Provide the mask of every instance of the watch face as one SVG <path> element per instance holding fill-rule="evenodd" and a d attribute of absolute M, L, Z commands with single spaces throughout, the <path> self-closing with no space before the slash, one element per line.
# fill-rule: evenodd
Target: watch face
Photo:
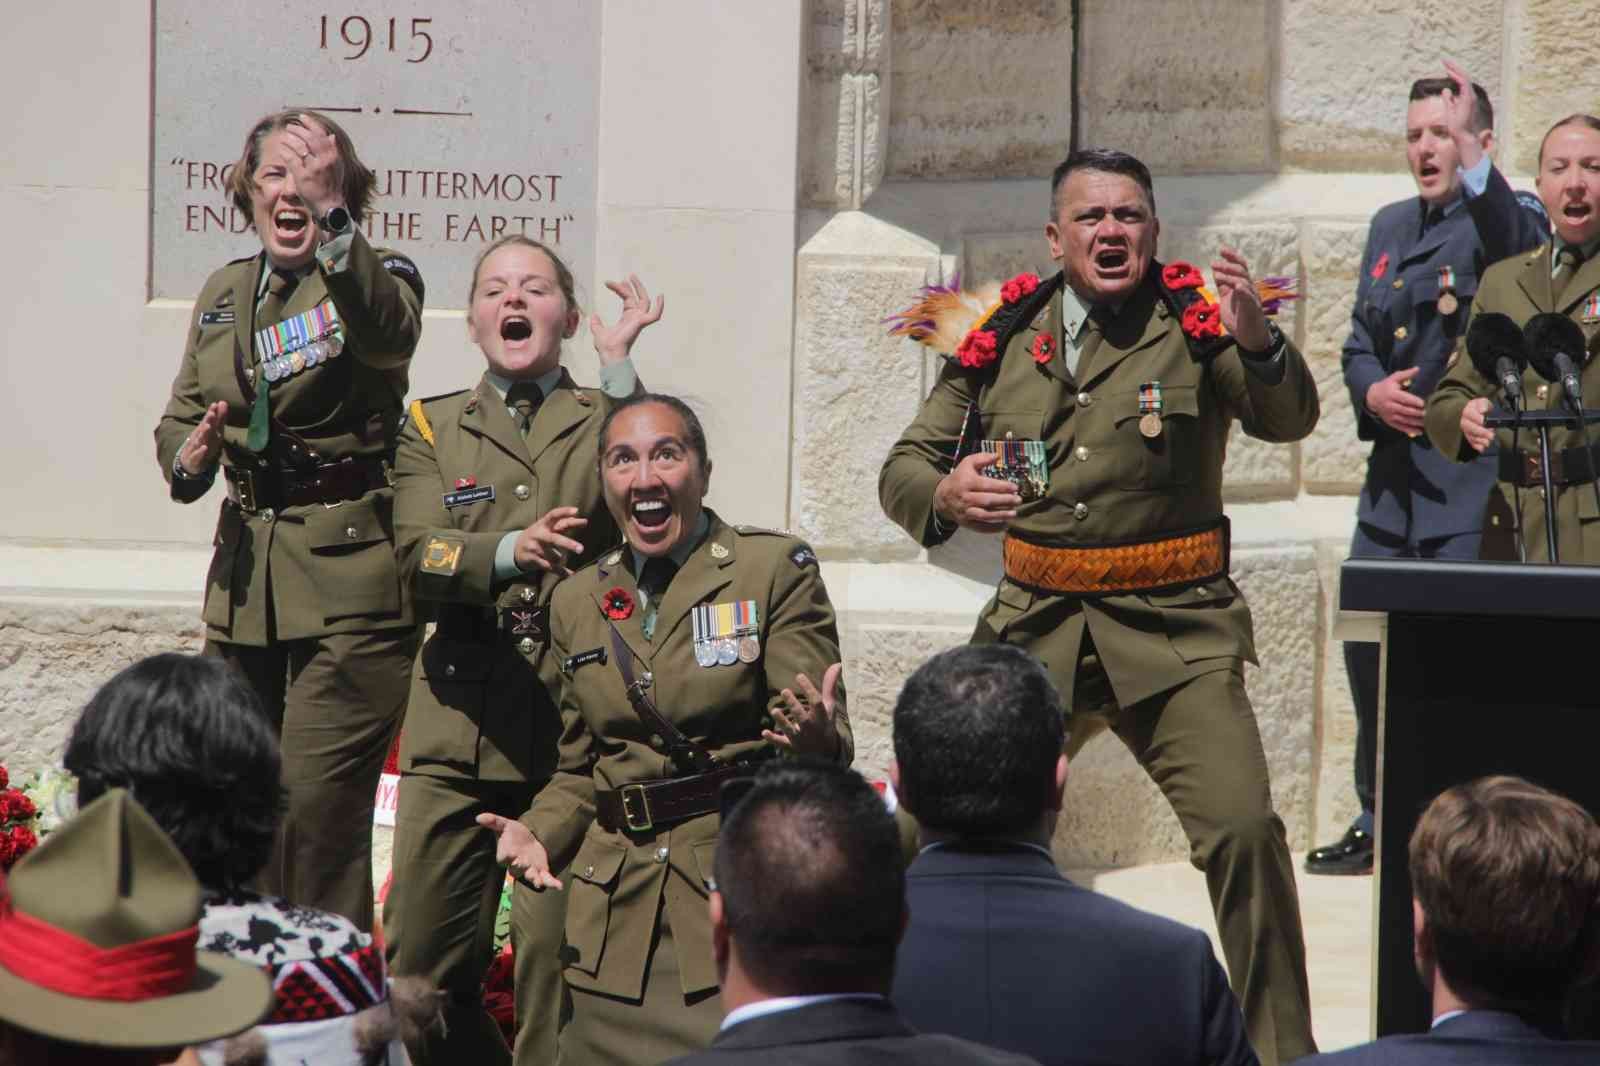
<path fill-rule="evenodd" d="M 348 228 L 350 221 L 350 215 L 344 207 L 335 207 L 328 212 L 322 222 L 323 227 L 331 232 L 339 233 Z"/>

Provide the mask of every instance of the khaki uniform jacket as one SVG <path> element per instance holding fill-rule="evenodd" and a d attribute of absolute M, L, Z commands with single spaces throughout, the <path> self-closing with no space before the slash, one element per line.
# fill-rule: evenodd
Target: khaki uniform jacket
<path fill-rule="evenodd" d="M 511 581 L 495 582 L 492 569 L 497 546 L 507 532 L 526 528 L 556 506 L 575 506 L 589 524 L 573 537 L 585 545 L 584 554 L 568 565 L 579 568 L 619 542 L 618 529 L 603 503 L 597 464 L 599 428 L 613 401 L 599 390 L 579 389 L 566 371 L 539 409 L 525 439 L 486 379 L 472 389 L 416 402 L 400 434 L 395 467 L 395 510 L 400 573 L 419 603 L 419 613 L 439 623 L 415 662 L 400 764 L 407 771 L 494 781 L 541 781 L 553 773 L 560 723 L 556 702 L 561 688 L 558 663 L 548 650 L 548 608 L 556 577 L 539 570 Z M 456 488 L 462 479 L 472 479 L 470 488 Z"/>
<path fill-rule="evenodd" d="M 574 666 L 562 689 L 562 738 L 559 771 L 522 819 L 548 849 L 553 871 L 572 863 L 566 883 L 568 961 L 564 976 L 573 987 L 632 998 L 641 996 L 645 969 L 663 893 L 686 995 L 717 986 L 705 900 L 720 817 L 712 813 L 645 833 L 606 832 L 594 820 L 594 790 L 679 776 L 663 747 L 632 711 L 612 651 L 603 598 L 614 586 L 638 596 L 629 550 L 622 547 L 556 587 L 552 619 L 553 653 L 564 658 L 604 648 L 609 661 Z M 636 675 L 653 674 L 649 694 L 659 712 L 724 762 L 765 753 L 761 734 L 781 693 L 802 671 L 818 685 L 827 667 L 841 659 L 835 617 L 812 550 L 792 536 L 746 526 L 732 527 L 709 512 L 709 532 L 673 578 L 658 609 L 653 643 L 642 638 L 640 609 L 614 623 L 634 654 Z M 694 658 L 692 606 L 750 599 L 757 603 L 761 652 L 755 663 L 700 667 Z M 838 759 L 847 766 L 853 756 L 853 739 L 840 686 L 836 722 L 841 742 Z"/>
<path fill-rule="evenodd" d="M 272 513 L 245 514 L 229 500 L 223 503 L 215 536 L 203 615 L 209 640 L 260 646 L 283 640 L 414 625 L 411 602 L 395 567 L 391 490 L 379 487 L 361 498 L 332 506 L 296 506 Z M 342 269 L 331 272 L 323 261 L 294 288 L 284 316 L 298 315 L 331 298 L 345 329 L 341 355 L 271 385 L 271 412 L 275 420 L 305 439 L 321 462 L 389 456 L 408 384 L 408 365 L 421 334 L 422 283 L 414 266 L 402 255 L 372 247 L 358 230 Z M 208 279 L 196 300 L 194 320 L 168 405 L 155 431 L 158 463 L 176 501 L 190 503 L 209 487 L 205 480 L 189 484 L 172 477 L 173 458 L 212 402 L 227 401 L 223 463 L 251 469 L 264 461 L 244 447 L 251 410 L 236 380 L 235 351 L 260 375 L 253 349 L 254 309 L 265 254 L 223 266 Z M 265 463 L 287 466 L 286 440 L 274 429 Z M 269 633 L 269 611 L 276 627 Z"/>
<path fill-rule="evenodd" d="M 934 487 L 951 468 L 968 403 L 976 402 L 984 439 L 1036 439 L 1046 444 L 1050 483 L 1045 497 L 1022 505 L 1011 529 L 1036 542 L 1084 546 L 1147 540 L 1212 524 L 1222 515 L 1222 468 L 1230 425 L 1237 418 L 1249 435 L 1273 442 L 1295 441 L 1311 433 L 1320 412 L 1315 382 L 1296 347 L 1285 342 L 1283 378 L 1273 385 L 1244 366 L 1234 344 L 1208 360 L 1199 360 L 1154 283 L 1161 265 L 1152 263 L 1145 281 L 1110 323 L 1098 348 L 1088 353 L 1074 376 L 1065 366 L 1059 290 L 1035 319 L 1015 332 L 997 364 L 977 371 L 947 361 L 921 412 L 891 449 L 879 475 L 879 495 L 885 512 L 925 547 L 940 543 L 954 529 L 935 529 Z M 1125 706 L 1171 688 L 1232 658 L 1255 660 L 1251 619 L 1242 595 L 1228 577 L 1178 591 L 1083 598 L 1033 591 L 1004 579 L 979 619 L 997 638 L 1027 648 L 1062 678 L 1072 679 L 1086 625 L 1119 703 Z M 1159 381 L 1163 401 L 1161 434 L 1149 440 L 1138 431 L 1140 384 Z M 1037 364 L 1030 349 L 1040 331 L 1056 340 L 1049 363 Z"/>
<path fill-rule="evenodd" d="M 1483 273 L 1472 314 L 1491 312 L 1506 314 L 1521 327 L 1538 313 L 1557 312 L 1570 317 L 1583 330 L 1591 357 L 1600 343 L 1600 315 L 1585 312 L 1586 299 L 1600 288 L 1600 257 L 1585 261 L 1559 294 L 1552 291 L 1551 247 L 1547 243 L 1532 251 L 1500 261 Z M 1425 418 L 1426 432 L 1440 453 L 1461 462 L 1470 462 L 1479 455 L 1465 442 L 1460 429 L 1460 415 L 1467 402 L 1482 395 L 1499 403 L 1498 387 L 1483 377 L 1467 357 L 1463 343 L 1459 345 L 1445 376 L 1428 401 Z M 1600 563 L 1600 512 L 1590 483 L 1557 487 L 1556 511 L 1558 544 L 1564 563 Z M 1521 528 L 1529 561 L 1548 562 L 1543 498 L 1538 487 L 1521 488 Z M 1531 367 L 1522 373 L 1526 409 L 1558 409 L 1563 405 L 1560 385 L 1546 383 Z M 1556 426 L 1549 431 L 1551 452 L 1584 446 L 1582 431 Z M 1600 407 L 1600 374 L 1586 366 L 1581 376 L 1585 408 Z M 1534 430 L 1519 434 L 1518 446 L 1537 455 L 1538 437 Z M 1497 443 L 1502 453 L 1511 449 L 1512 431 L 1504 429 L 1497 432 Z M 1508 506 L 1516 497 L 1508 483 L 1499 485 Z M 1591 436 L 1600 432 L 1600 428 L 1591 427 Z"/>

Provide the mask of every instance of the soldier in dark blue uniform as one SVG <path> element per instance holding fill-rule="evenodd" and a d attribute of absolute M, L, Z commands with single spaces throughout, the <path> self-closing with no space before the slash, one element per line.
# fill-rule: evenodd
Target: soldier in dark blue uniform
<path fill-rule="evenodd" d="M 1541 243 L 1549 230 L 1542 207 L 1532 193 L 1514 193 L 1487 156 L 1494 144 L 1492 107 L 1485 92 L 1453 64 L 1445 63 L 1449 76 L 1417 80 L 1411 88 L 1407 119 L 1407 160 L 1420 195 L 1383 207 L 1372 220 L 1362 261 L 1350 333 L 1342 354 L 1343 373 L 1358 415 L 1358 437 L 1373 442 L 1351 549 L 1351 556 L 1477 559 L 1481 541 L 1497 530 L 1485 527 L 1485 505 L 1497 478 L 1494 453 L 1462 465 L 1435 451 L 1423 431 L 1424 405 L 1465 328 L 1480 274 L 1488 264 Z M 1345 643 L 1345 661 L 1358 720 L 1355 780 L 1362 811 L 1340 842 L 1312 850 L 1305 865 L 1311 873 L 1366 873 L 1372 870 L 1379 657 L 1376 643 Z"/>

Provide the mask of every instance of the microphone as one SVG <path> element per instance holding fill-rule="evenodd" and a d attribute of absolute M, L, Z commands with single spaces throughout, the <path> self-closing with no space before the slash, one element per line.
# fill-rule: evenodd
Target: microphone
<path fill-rule="evenodd" d="M 1585 339 L 1581 328 L 1564 315 L 1548 312 L 1537 315 L 1529 321 L 1525 331 L 1529 363 L 1540 376 L 1551 382 L 1561 384 L 1566 405 L 1574 412 L 1581 415 L 1583 406 L 1580 372 L 1586 353 Z"/>
<path fill-rule="evenodd" d="M 1484 312 L 1474 317 L 1466 335 L 1466 347 L 1473 365 L 1485 378 L 1497 382 L 1509 407 L 1514 411 L 1520 411 L 1522 404 L 1521 374 L 1529 361 L 1528 343 L 1523 332 L 1509 316 L 1496 312 Z"/>

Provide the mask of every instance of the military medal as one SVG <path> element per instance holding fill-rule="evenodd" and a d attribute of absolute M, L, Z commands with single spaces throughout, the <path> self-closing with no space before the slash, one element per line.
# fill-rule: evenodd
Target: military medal
<path fill-rule="evenodd" d="M 1043 441 L 1008 438 L 1003 440 L 983 440 L 978 443 L 978 451 L 996 455 L 996 462 L 984 470 L 985 475 L 1010 482 L 1025 503 L 1044 498 L 1048 487 L 1048 465 L 1045 446 Z"/>
<path fill-rule="evenodd" d="M 1600 320 L 1600 292 L 1593 292 L 1585 300 L 1582 315 L 1583 323 L 1592 324 Z"/>
<path fill-rule="evenodd" d="M 740 637 L 738 644 L 738 661 L 748 664 L 755 662 L 760 654 L 760 646 L 758 638 L 752 635 Z"/>
<path fill-rule="evenodd" d="M 1438 278 L 1440 293 L 1436 305 L 1439 313 L 1446 316 L 1454 314 L 1460 305 L 1455 290 L 1455 281 L 1453 268 L 1448 265 L 1438 267 Z"/>
<path fill-rule="evenodd" d="M 716 604 L 699 604 L 692 609 L 691 618 L 694 636 L 694 653 L 697 664 L 702 667 L 725 666 L 741 661 L 750 664 L 760 656 L 758 607 L 753 599 Z"/>
<path fill-rule="evenodd" d="M 330 299 L 321 303 L 307 311 L 257 331 L 254 338 L 254 348 L 261 363 L 263 377 L 270 382 L 276 382 L 327 361 L 341 353 L 343 345 L 342 326 L 335 306 Z"/>
<path fill-rule="evenodd" d="M 1138 423 L 1139 432 L 1147 439 L 1154 439 L 1162 433 L 1161 412 L 1163 408 L 1163 401 L 1159 380 L 1140 384 L 1138 396 L 1138 409 L 1141 416 Z"/>
<path fill-rule="evenodd" d="M 716 657 L 718 665 L 726 666 L 734 664 L 738 659 L 737 641 L 731 637 L 719 639 L 716 643 Z"/>

